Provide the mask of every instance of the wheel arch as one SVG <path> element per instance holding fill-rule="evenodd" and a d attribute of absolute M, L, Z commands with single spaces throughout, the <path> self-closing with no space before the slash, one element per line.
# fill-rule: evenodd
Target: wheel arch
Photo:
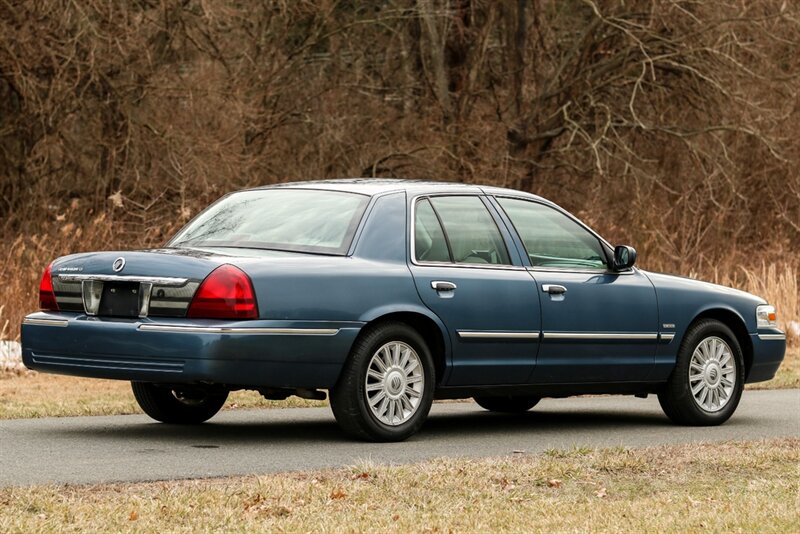
<path fill-rule="evenodd" d="M 753 362 L 753 345 L 745 322 L 741 315 L 735 311 L 730 309 L 717 307 L 704 310 L 697 314 L 691 322 L 690 326 L 704 319 L 714 319 L 728 326 L 733 332 L 737 339 L 742 350 L 745 368 L 745 381 L 749 375 Z"/>
<path fill-rule="evenodd" d="M 404 323 L 415 329 L 423 338 L 426 342 L 433 358 L 436 375 L 436 383 L 441 384 L 448 369 L 448 363 L 451 347 L 446 328 L 439 318 L 427 310 L 398 308 L 377 310 L 363 319 L 365 323 L 360 332 L 359 337 L 371 328 L 381 323 L 394 321 Z"/>

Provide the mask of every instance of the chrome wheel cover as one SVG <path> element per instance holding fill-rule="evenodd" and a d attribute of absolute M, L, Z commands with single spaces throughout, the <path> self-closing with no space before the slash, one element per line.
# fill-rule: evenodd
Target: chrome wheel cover
<path fill-rule="evenodd" d="M 423 394 L 425 382 L 424 371 L 420 357 L 412 347 L 405 343 L 393 340 L 379 348 L 372 357 L 367 368 L 365 383 L 365 392 L 367 404 L 378 421 L 389 426 L 398 426 L 409 420 L 418 410 Z"/>
<path fill-rule="evenodd" d="M 723 409 L 730 400 L 735 390 L 737 377 L 735 358 L 729 345 L 722 338 L 712 336 L 704 339 L 698 344 L 693 353 L 690 362 L 688 382 L 692 395 L 697 406 L 707 412 L 717 412 Z"/>

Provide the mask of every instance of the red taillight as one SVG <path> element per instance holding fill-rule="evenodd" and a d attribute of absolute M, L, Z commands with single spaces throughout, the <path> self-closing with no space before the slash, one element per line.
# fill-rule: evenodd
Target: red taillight
<path fill-rule="evenodd" d="M 58 306 L 53 289 L 51 273 L 52 262 L 45 270 L 41 279 L 39 291 L 39 301 L 40 309 L 43 310 L 58 311 Z"/>
<path fill-rule="evenodd" d="M 187 317 L 192 318 L 247 319 L 254 319 L 258 317 L 257 305 L 251 281 L 243 271 L 231 265 L 226 264 L 219 267 L 209 274 L 201 284 L 194 296 L 187 313 Z"/>

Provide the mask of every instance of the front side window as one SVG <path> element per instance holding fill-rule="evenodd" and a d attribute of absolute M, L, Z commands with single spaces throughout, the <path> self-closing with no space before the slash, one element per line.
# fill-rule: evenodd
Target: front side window
<path fill-rule="evenodd" d="M 477 196 L 437 196 L 420 200 L 417 205 L 415 220 L 415 245 L 416 259 L 420 261 L 455 262 L 453 263 L 506 265 L 510 264 L 509 256 L 503 239 L 493 219 L 482 201 Z"/>
<path fill-rule="evenodd" d="M 343 192 L 301 189 L 265 189 L 238 192 L 225 197 L 208 208 L 179 232 L 168 245 L 174 247 L 233 247 L 298 251 L 341 255 L 346 253 L 369 199 L 366 195 Z"/>
<path fill-rule="evenodd" d="M 579 224 L 559 211 L 539 203 L 524 200 L 508 198 L 497 198 L 522 240 L 533 267 L 594 269 L 605 270 L 607 266 L 605 253 L 598 239 Z"/>

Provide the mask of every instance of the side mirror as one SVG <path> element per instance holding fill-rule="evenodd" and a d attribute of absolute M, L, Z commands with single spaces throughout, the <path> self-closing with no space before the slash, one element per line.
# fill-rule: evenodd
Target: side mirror
<path fill-rule="evenodd" d="M 636 250 L 632 247 L 623 245 L 617 245 L 614 250 L 613 266 L 615 271 L 622 271 L 630 268 L 634 265 L 637 258 Z"/>

